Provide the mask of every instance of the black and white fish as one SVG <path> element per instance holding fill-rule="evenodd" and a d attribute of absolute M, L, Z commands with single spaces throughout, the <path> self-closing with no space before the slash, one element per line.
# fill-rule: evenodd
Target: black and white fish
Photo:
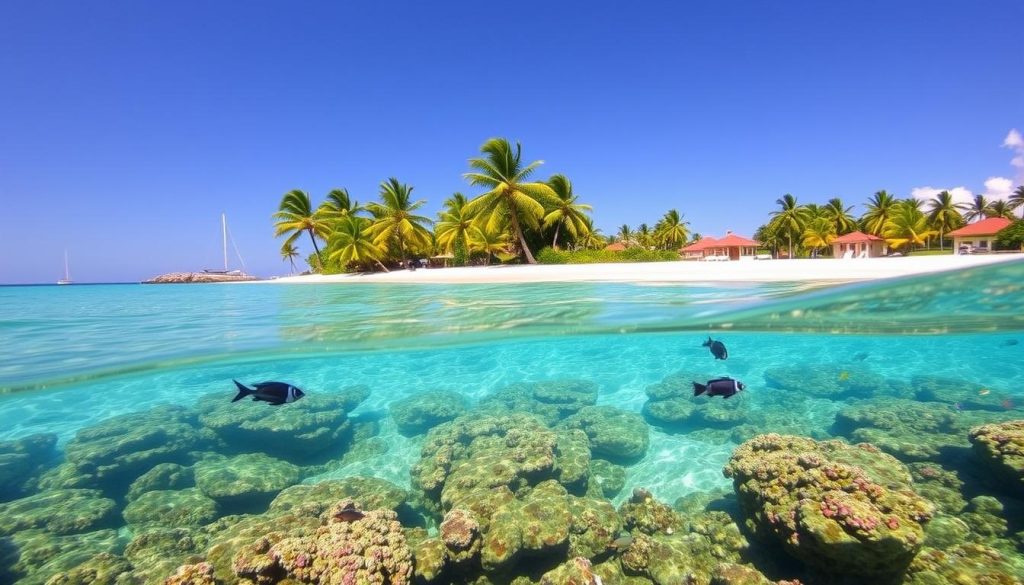
<path fill-rule="evenodd" d="M 703 347 L 709 347 L 711 352 L 716 359 L 724 360 L 728 358 L 728 352 L 724 344 L 720 341 L 714 340 L 709 336 L 707 340 L 703 343 Z"/>
<path fill-rule="evenodd" d="M 256 383 L 252 389 L 235 380 L 234 381 L 238 389 L 238 393 L 231 402 L 237 401 L 252 395 L 254 401 L 264 401 L 273 406 L 294 402 L 306 395 L 302 390 L 286 383 L 273 381 Z"/>
<path fill-rule="evenodd" d="M 726 377 L 711 380 L 704 384 L 693 382 L 694 396 L 698 396 L 706 393 L 710 396 L 722 396 L 727 399 L 745 389 L 745 384 L 731 378 Z"/>

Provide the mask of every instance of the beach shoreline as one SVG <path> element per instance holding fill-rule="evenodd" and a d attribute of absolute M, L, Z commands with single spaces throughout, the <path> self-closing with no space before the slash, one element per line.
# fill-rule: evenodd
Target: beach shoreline
<path fill-rule="evenodd" d="M 933 273 L 1005 262 L 1024 261 L 1024 255 L 1015 253 L 978 256 L 955 255 L 853 259 L 746 260 L 726 262 L 685 261 L 669 262 L 551 265 L 504 265 L 425 269 L 353 274 L 288 276 L 259 282 L 283 284 L 500 284 L 564 282 L 681 283 L 712 282 L 850 282 L 876 280 L 911 275 Z"/>

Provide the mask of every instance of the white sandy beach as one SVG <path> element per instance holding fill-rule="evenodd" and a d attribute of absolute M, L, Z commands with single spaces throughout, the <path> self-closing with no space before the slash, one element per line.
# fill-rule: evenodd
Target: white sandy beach
<path fill-rule="evenodd" d="M 684 261 L 674 262 L 561 265 L 517 265 L 419 269 L 415 271 L 398 270 L 387 273 L 289 276 L 261 282 L 286 283 L 405 283 L 428 284 L 567 282 L 625 282 L 648 283 L 693 282 L 784 282 L 807 281 L 861 281 L 937 272 L 1009 261 L 1024 261 L 1024 254 L 998 254 L 978 256 L 933 256 L 851 259 L 748 260 L 725 262 Z"/>

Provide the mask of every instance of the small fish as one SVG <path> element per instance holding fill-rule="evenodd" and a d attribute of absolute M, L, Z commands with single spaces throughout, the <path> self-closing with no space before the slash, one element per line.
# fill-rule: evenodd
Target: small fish
<path fill-rule="evenodd" d="M 711 380 L 704 384 L 693 382 L 694 396 L 698 396 L 706 392 L 710 396 L 722 396 L 727 399 L 745 389 L 745 384 L 731 378 L 726 377 Z"/>
<path fill-rule="evenodd" d="M 341 508 L 341 509 L 334 513 L 334 518 L 340 521 L 347 522 L 353 522 L 361 519 L 365 516 L 363 512 L 359 511 L 351 501 Z"/>
<path fill-rule="evenodd" d="M 1009 399 L 1004 399 L 1000 404 L 1004 409 L 1009 410 L 1013 409 L 1015 406 L 1015 404 L 1013 400 L 1008 398 Z"/>
<path fill-rule="evenodd" d="M 272 381 L 268 382 L 261 382 L 254 385 L 254 388 L 247 387 L 236 380 L 233 380 L 238 389 L 238 393 L 231 402 L 240 400 L 248 396 L 253 396 L 253 401 L 264 401 L 271 405 L 275 406 L 293 402 L 305 396 L 304 392 L 298 388 L 285 383 Z"/>
<path fill-rule="evenodd" d="M 978 394 L 981 396 L 985 396 L 989 394 L 990 394 L 990 390 L 986 388 L 984 388 L 980 390 L 979 389 Z"/>
<path fill-rule="evenodd" d="M 1017 339 L 1007 339 L 1009 340 L 1005 340 L 1002 344 L 1004 346 L 1015 346 L 1019 344 L 1019 340 Z"/>
<path fill-rule="evenodd" d="M 856 354 L 851 358 L 855 361 L 864 361 L 870 355 L 866 352 L 860 352 Z"/>
<path fill-rule="evenodd" d="M 847 381 L 850 377 L 850 373 L 846 371 L 844 371 L 840 373 L 838 377 L 839 381 Z"/>
<path fill-rule="evenodd" d="M 627 534 L 619 537 L 610 543 L 609 548 L 617 552 L 622 552 L 628 549 L 632 545 L 633 541 L 633 537 Z"/>
<path fill-rule="evenodd" d="M 707 340 L 703 343 L 702 347 L 709 347 L 712 354 L 716 359 L 724 360 L 728 358 L 728 352 L 724 344 L 720 341 L 714 340 L 709 336 Z"/>

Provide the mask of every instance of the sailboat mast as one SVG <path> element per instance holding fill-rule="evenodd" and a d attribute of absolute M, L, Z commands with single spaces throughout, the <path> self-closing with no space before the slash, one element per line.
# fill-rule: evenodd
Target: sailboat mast
<path fill-rule="evenodd" d="M 66 249 L 65 249 L 64 253 L 65 257 L 65 280 L 70 280 L 69 270 L 68 257 L 68 253 Z"/>
<path fill-rule="evenodd" d="M 226 214 L 222 212 L 222 228 L 223 250 L 224 267 L 225 273 L 228 269 L 227 248 L 226 218 Z"/>

